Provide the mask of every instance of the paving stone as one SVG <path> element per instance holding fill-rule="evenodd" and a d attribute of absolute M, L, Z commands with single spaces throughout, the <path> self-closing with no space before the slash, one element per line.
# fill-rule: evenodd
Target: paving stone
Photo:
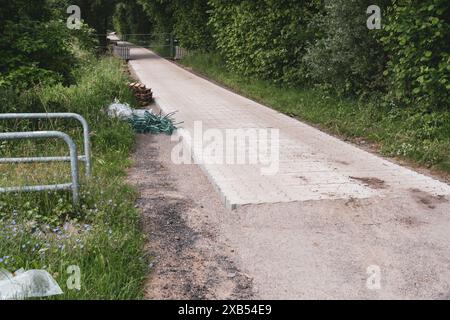
<path fill-rule="evenodd" d="M 138 53 L 142 58 L 130 61 L 130 65 L 142 83 L 153 90 L 155 100 L 165 113 L 177 111 L 176 120 L 183 121 L 183 134 L 194 136 L 195 121 L 201 121 L 203 130 L 216 129 L 225 137 L 228 129 L 266 129 L 271 128 L 279 130 L 279 169 L 276 175 L 270 176 L 262 174 L 262 169 L 268 166 L 259 163 L 229 164 L 200 163 L 202 168 L 216 188 L 227 207 L 233 209 L 240 205 L 302 201 L 314 201 L 332 199 L 366 198 L 385 195 L 417 189 L 436 195 L 450 195 L 450 186 L 437 180 L 393 163 L 336 138 L 308 125 L 225 89 L 185 70 L 168 61 L 156 56 L 146 49 L 137 48 L 132 50 L 132 54 Z M 235 149 L 236 154 L 245 155 L 259 155 L 259 150 L 250 150 L 249 144 Z M 366 184 L 363 179 L 378 179 L 382 181 L 381 186 Z M 255 138 L 259 143 L 268 142 L 271 146 L 275 141 L 271 135 L 261 139 Z M 204 149 L 196 147 L 193 156 L 196 160 L 201 158 Z M 207 156 L 204 160 L 213 160 L 214 156 Z"/>

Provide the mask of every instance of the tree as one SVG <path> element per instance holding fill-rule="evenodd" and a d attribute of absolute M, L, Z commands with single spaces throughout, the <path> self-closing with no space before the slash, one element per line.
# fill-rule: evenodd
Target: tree
<path fill-rule="evenodd" d="M 115 7 L 118 2 L 117 0 L 73 0 L 71 4 L 78 5 L 81 9 L 81 14 L 82 20 L 95 30 L 98 35 L 99 44 L 101 48 L 105 49 L 107 41 L 106 38 L 107 31 L 113 28 L 113 19 L 112 19 L 115 9 Z"/>
<path fill-rule="evenodd" d="M 63 21 L 56 18 L 53 5 L 54 1 L 39 0 L 31 2 L 25 0 L 5 1 L 2 5 L 0 12 L 0 27 L 3 31 L 0 35 L 0 69 L 2 73 L 0 77 L 0 87 L 13 87 L 21 89 L 42 83 L 69 82 L 71 78 L 71 69 L 75 61 L 70 42 L 71 36 Z"/>
<path fill-rule="evenodd" d="M 322 14 L 315 16 L 312 23 L 317 29 L 317 38 L 308 46 L 308 51 L 303 60 L 306 66 L 307 74 L 311 83 L 319 84 L 340 94 L 363 94 L 367 92 L 381 91 L 384 87 L 383 71 L 385 63 L 385 52 L 376 37 L 380 34 L 380 30 L 369 30 L 367 26 L 367 9 L 373 2 L 369 0 L 326 0 L 325 5 L 325 10 Z M 380 5 L 383 13 L 386 9 L 381 0 Z M 386 6 L 388 1 L 383 1 Z"/>

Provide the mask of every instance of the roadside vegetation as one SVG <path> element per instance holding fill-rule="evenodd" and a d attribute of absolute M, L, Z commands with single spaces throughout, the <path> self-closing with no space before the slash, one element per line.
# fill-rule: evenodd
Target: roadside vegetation
<path fill-rule="evenodd" d="M 144 254 L 145 239 L 141 227 L 140 212 L 134 207 L 137 193 L 126 181 L 126 171 L 130 163 L 129 156 L 134 144 L 134 132 L 128 124 L 110 118 L 102 111 L 116 98 L 133 106 L 135 102 L 132 94 L 128 87 L 129 79 L 125 64 L 115 58 L 94 53 L 95 40 L 90 34 L 94 32 L 85 25 L 78 33 L 70 33 L 53 8 L 56 1 L 15 1 L 9 3 L 1 12 L 10 11 L 0 22 L 6 24 L 5 33 L 1 35 L 2 71 L 0 82 L 0 112 L 75 112 L 86 118 L 91 128 L 93 176 L 90 180 L 84 178 L 83 163 L 80 162 L 81 196 L 80 206 L 73 206 L 71 193 L 67 191 L 30 193 L 0 194 L 0 268 L 13 272 L 19 269 L 44 269 L 54 276 L 64 293 L 54 299 L 143 299 L 143 282 L 148 270 L 147 258 Z M 66 163 L 0 165 L 0 187 L 43 184 L 65 183 L 70 181 L 70 165 Z M 68 156 L 67 146 L 62 142 L 49 139 L 0 141 L 0 157 L 47 156 Z M 47 130 L 63 131 L 75 139 L 79 153 L 83 153 L 83 136 L 78 122 L 72 120 L 0 121 L 0 132 Z M 70 288 L 65 284 L 71 275 L 69 266 L 79 266 L 81 278 L 80 290 Z M 27 27 L 33 25 L 43 27 L 42 31 Z M 4 38 L 17 37 L 14 41 L 4 41 Z M 16 35 L 15 24 L 22 31 Z"/>
<path fill-rule="evenodd" d="M 90 181 L 85 181 L 83 169 L 80 173 L 82 180 L 80 207 L 73 207 L 70 192 L 5 194 L 0 196 L 0 267 L 12 272 L 20 268 L 29 269 L 44 269 L 53 275 L 65 293 L 57 299 L 137 299 L 143 297 L 142 286 L 147 267 L 146 259 L 143 253 L 144 237 L 141 229 L 139 212 L 135 207 L 136 191 L 125 183 L 126 169 L 130 164 L 129 155 L 134 143 L 134 135 L 129 125 L 115 120 L 110 120 L 101 110 L 116 98 L 124 102 L 134 102 L 126 84 L 128 79 L 122 64 L 113 58 L 92 58 L 76 71 L 76 84 L 66 87 L 61 84 L 37 88 L 32 91 L 17 95 L 1 96 L 2 112 L 75 112 L 85 116 L 91 126 L 94 176 Z M 0 165 L 0 186 L 14 186 L 58 183 L 70 181 L 69 163 L 59 164 Z M 66 145 L 50 140 L 36 141 L 15 141 L 3 142 L 0 147 L 0 156 L 31 156 L 68 155 Z M 51 120 L 35 123 L 26 121 L 3 123 L 0 131 L 23 131 L 33 129 L 61 130 L 76 138 L 76 142 L 81 153 L 83 140 L 76 122 Z M 72 265 L 80 266 L 81 275 L 81 290 L 67 290 L 66 283 L 68 277 L 67 268 Z"/>

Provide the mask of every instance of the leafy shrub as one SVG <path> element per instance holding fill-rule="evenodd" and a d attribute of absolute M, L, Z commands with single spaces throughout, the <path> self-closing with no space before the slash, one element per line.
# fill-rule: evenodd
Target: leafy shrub
<path fill-rule="evenodd" d="M 86 26 L 76 32 L 69 30 L 60 18 L 60 9 L 52 9 L 52 1 L 36 1 L 37 6 L 27 1 L 20 0 L 9 3 L 2 9 L 0 27 L 3 31 L 0 35 L 0 51 L 1 55 L 0 64 L 0 87 L 12 87 L 20 91 L 38 85 L 47 85 L 62 82 L 66 84 L 73 82 L 72 71 L 77 62 L 73 48 L 75 37 L 78 46 L 84 49 L 93 45 L 90 35 L 91 30 Z"/>
<path fill-rule="evenodd" d="M 114 30 L 120 34 L 149 34 L 152 30 L 152 25 L 150 20 L 147 16 L 143 10 L 142 6 L 134 0 L 128 0 L 117 3 L 113 17 Z"/>
<path fill-rule="evenodd" d="M 142 285 L 149 266 L 143 250 L 144 240 L 140 226 L 140 212 L 134 209 L 136 197 L 135 190 L 124 182 L 129 155 L 134 141 L 134 133 L 126 122 L 110 119 L 101 110 L 116 97 L 127 103 L 133 103 L 132 96 L 127 84 L 130 80 L 124 71 L 122 62 L 111 58 L 99 60 L 88 60 L 83 67 L 79 66 L 75 72 L 76 84 L 69 86 L 57 85 L 40 87 L 17 94 L 10 88 L 0 90 L 0 106 L 8 111 L 23 112 L 47 110 L 52 111 L 70 111 L 84 114 L 91 126 L 94 175 L 90 181 L 82 180 L 80 207 L 73 207 L 69 192 L 61 191 L 57 192 L 6 194 L 0 194 L 0 268 L 12 271 L 19 269 L 44 269 L 53 275 L 65 294 L 54 299 L 139 299 L 143 297 Z M 60 183 L 70 177 L 69 166 L 64 163 L 46 164 L 23 164 L 19 167 L 4 165 L 0 168 L 0 183 L 2 187 L 12 185 Z M 0 142 L 0 155 L 27 156 L 67 155 L 67 147 L 63 142 L 46 140 Z M 42 129 L 64 131 L 74 138 L 78 146 L 83 145 L 79 125 L 74 121 L 66 120 L 42 121 Z M 69 265 L 78 265 L 82 271 L 82 290 L 65 290 L 68 276 L 65 271 Z M 26 125 L 29 121 L 1 121 L 0 128 L 5 123 L 10 123 L 6 130 L 13 130 L 20 122 Z M 84 176 L 80 165 L 80 179 Z"/>
<path fill-rule="evenodd" d="M 139 0 L 138 3 L 146 14 L 148 20 L 152 25 L 152 32 L 157 33 L 173 33 L 184 48 L 191 49 L 210 50 L 213 43 L 211 32 L 207 25 L 209 14 L 209 9 L 208 0 L 160 0 L 156 1 L 148 0 Z M 115 19 L 119 19 L 117 11 Z"/>
<path fill-rule="evenodd" d="M 303 60 L 307 67 L 307 75 L 312 83 L 319 84 L 340 94 L 361 94 L 383 89 L 384 84 L 383 73 L 384 61 L 384 54 L 383 49 L 376 39 L 379 30 L 368 30 L 366 23 L 368 17 L 366 13 L 367 7 L 373 3 L 369 0 L 327 0 L 324 14 L 315 16 L 312 25 L 316 25 L 319 31 L 317 32 L 318 38 L 311 44 L 306 55 Z M 385 3 L 388 1 L 380 1 Z"/>
<path fill-rule="evenodd" d="M 173 32 L 180 41 L 180 45 L 188 49 L 211 50 L 215 47 L 210 28 L 207 25 L 209 17 L 208 13 L 210 8 L 207 0 L 193 0 L 189 1 L 181 0 L 173 1 L 174 5 L 174 16 L 175 22 Z"/>
<path fill-rule="evenodd" d="M 229 1 L 210 0 L 212 10 L 210 23 L 217 46 L 218 51 L 223 55 L 229 68 L 244 75 L 267 79 L 280 83 L 294 84 L 301 83 L 304 78 L 302 64 L 302 58 L 305 51 L 307 42 L 312 39 L 313 33 L 306 27 L 313 16 L 317 11 L 319 6 L 319 1 L 306 1 L 302 2 L 291 0 L 276 1 L 272 0 L 257 1 L 253 0 Z"/>
<path fill-rule="evenodd" d="M 381 40 L 388 54 L 389 59 L 385 75 L 389 78 L 390 98 L 396 102 L 406 106 L 419 105 L 428 109 L 450 109 L 449 101 L 450 81 L 450 24 L 448 18 L 450 14 L 450 7 L 446 0 L 431 0 L 419 1 L 408 0 L 404 1 L 396 1 L 389 10 L 388 23 L 384 29 L 384 34 Z"/>

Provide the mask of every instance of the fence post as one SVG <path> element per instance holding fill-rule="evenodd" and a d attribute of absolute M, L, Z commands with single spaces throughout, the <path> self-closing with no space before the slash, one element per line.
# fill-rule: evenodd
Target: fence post
<path fill-rule="evenodd" d="M 170 58 L 172 58 L 173 60 L 174 56 L 174 36 L 171 32 L 170 37 Z"/>

